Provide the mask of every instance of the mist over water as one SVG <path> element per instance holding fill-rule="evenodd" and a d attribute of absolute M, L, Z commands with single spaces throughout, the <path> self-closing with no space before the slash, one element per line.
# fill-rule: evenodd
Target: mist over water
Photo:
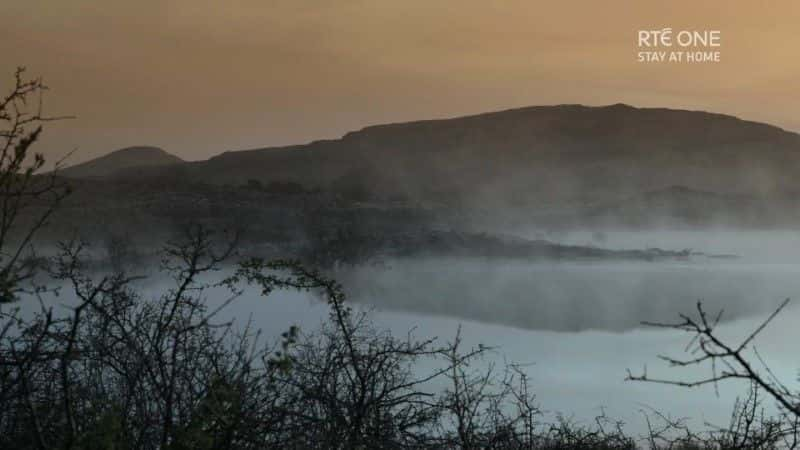
<path fill-rule="evenodd" d="M 722 229 L 671 230 L 576 230 L 556 232 L 543 232 L 535 230 L 514 230 L 521 236 L 531 238 L 549 238 L 565 244 L 582 245 L 591 245 L 613 249 L 643 248 L 686 249 L 711 255 L 735 255 L 740 258 L 725 261 L 741 264 L 761 264 L 769 266 L 775 266 L 783 264 L 795 264 L 800 262 L 800 230 L 738 230 L 726 228 Z"/>
<path fill-rule="evenodd" d="M 411 329 L 416 337 L 436 337 L 445 341 L 453 338 L 460 325 L 466 346 L 486 345 L 496 348 L 484 362 L 515 362 L 525 364 L 540 404 L 552 420 L 559 412 L 587 424 L 602 412 L 625 422 L 629 432 L 644 432 L 645 424 L 641 412 L 654 408 L 673 417 L 687 417 L 700 429 L 708 423 L 725 427 L 735 399 L 746 392 L 746 383 L 721 383 L 718 396 L 712 385 L 691 390 L 677 387 L 625 382 L 626 368 L 637 374 L 646 366 L 650 377 L 696 379 L 708 374 L 709 368 L 671 369 L 657 355 L 683 356 L 688 337 L 673 331 L 641 327 L 641 320 L 675 322 L 680 313 L 692 314 L 699 298 L 710 313 L 725 309 L 720 334 L 735 343 L 743 339 L 785 298 L 800 294 L 800 266 L 793 261 L 794 255 L 800 255 L 800 236 L 794 232 L 668 233 L 608 233 L 603 248 L 639 248 L 651 246 L 674 249 L 689 248 L 701 252 L 740 255 L 738 259 L 693 258 L 687 261 L 635 262 L 588 262 L 536 263 L 441 259 L 387 261 L 384 265 L 357 269 L 340 279 L 357 308 L 372 309 L 376 324 L 404 337 Z M 249 321 L 269 339 L 275 339 L 293 324 L 307 332 L 313 332 L 328 316 L 328 307 L 312 294 L 278 291 L 265 298 L 255 289 L 250 289 L 220 313 L 219 321 L 233 320 L 241 328 Z M 793 304 L 754 341 L 757 349 L 778 377 L 794 387 L 800 363 L 792 343 L 800 342 L 800 308 Z M 157 295 L 170 285 L 153 277 L 141 283 L 145 295 Z M 563 235 L 563 242 L 585 245 L 598 237 L 589 232 Z M 45 300 L 61 309 L 72 301 L 67 294 Z M 211 308 L 227 296 L 210 289 L 206 297 Z M 30 312 L 37 307 L 32 301 L 19 304 Z M 772 411 L 769 401 L 763 406 Z"/>
<path fill-rule="evenodd" d="M 800 295 L 800 265 L 796 263 L 800 250 L 800 232 L 609 232 L 605 233 L 575 232 L 560 236 L 561 242 L 615 249 L 638 249 L 655 247 L 672 250 L 690 249 L 697 254 L 686 260 L 622 261 L 605 260 L 528 262 L 517 260 L 454 259 L 450 258 L 388 260 L 383 264 L 343 271 L 338 276 L 348 288 L 354 301 L 392 310 L 411 311 L 461 318 L 538 330 L 570 331 L 599 330 L 624 331 L 639 327 L 642 321 L 662 321 L 674 318 L 680 313 L 694 310 L 700 300 L 708 311 L 724 310 L 723 321 L 743 318 L 770 311 L 780 300 Z"/>
<path fill-rule="evenodd" d="M 468 318 L 463 332 L 468 342 L 499 346 L 499 354 L 508 360 L 534 363 L 527 368 L 538 388 L 538 395 L 545 409 L 571 414 L 588 422 L 603 411 L 626 422 L 631 430 L 644 431 L 645 424 L 640 412 L 655 408 L 674 417 L 689 417 L 698 428 L 711 424 L 726 427 L 734 400 L 745 393 L 747 385 L 736 382 L 687 390 L 677 387 L 624 382 L 627 367 L 635 373 L 646 366 L 651 376 L 691 380 L 708 376 L 708 367 L 678 370 L 669 368 L 656 355 L 684 356 L 687 337 L 675 332 L 642 327 L 641 321 L 677 322 L 680 314 L 695 314 L 698 300 L 710 314 L 724 310 L 719 334 L 739 343 L 785 298 L 800 298 L 800 232 L 791 231 L 721 231 L 572 232 L 549 238 L 567 244 L 595 246 L 612 249 L 638 249 L 654 247 L 673 250 L 688 249 L 700 253 L 686 261 L 620 262 L 537 262 L 435 259 L 388 261 L 384 266 L 361 268 L 347 279 L 357 301 L 396 311 L 418 311 L 425 315 L 385 312 L 378 315 L 381 322 L 398 331 L 410 327 L 445 336 Z M 755 341 L 756 347 L 779 378 L 794 385 L 800 364 L 791 343 L 800 341 L 800 330 L 794 325 L 800 317 L 800 308 L 793 304 Z M 719 258 L 706 255 L 734 255 L 738 258 Z M 525 237 L 542 238 L 534 231 Z"/>
<path fill-rule="evenodd" d="M 709 312 L 725 307 L 727 320 L 718 328 L 721 336 L 736 343 L 745 338 L 785 297 L 800 290 L 800 269 L 789 263 L 748 262 L 744 260 L 677 263 L 555 264 L 493 264 L 488 262 L 407 261 L 401 266 L 394 262 L 381 270 L 396 274 L 388 281 L 386 272 L 378 281 L 384 289 L 370 297 L 376 301 L 355 306 L 372 309 L 377 325 L 402 336 L 412 329 L 415 336 L 452 340 L 460 326 L 466 346 L 488 345 L 496 348 L 484 362 L 525 364 L 540 403 L 552 421 L 559 413 L 590 424 L 601 412 L 625 422 L 629 432 L 644 433 L 646 425 L 641 413 L 652 408 L 676 418 L 687 418 L 698 430 L 710 425 L 727 426 L 734 401 L 746 393 L 747 383 L 734 382 L 688 390 L 672 386 L 625 382 L 626 369 L 638 374 L 646 366 L 650 377 L 698 379 L 708 375 L 709 367 L 675 369 L 658 359 L 658 355 L 684 356 L 688 337 L 673 331 L 645 328 L 638 324 L 643 320 L 677 321 L 679 313 L 693 314 L 698 292 L 705 295 L 704 303 Z M 250 316 L 256 325 L 278 331 L 293 323 L 312 331 L 326 316 L 327 308 L 312 298 L 299 294 L 280 293 L 267 299 L 243 298 L 225 313 L 241 321 Z M 794 386 L 800 363 L 791 343 L 800 341 L 800 329 L 794 325 L 800 318 L 800 309 L 795 305 L 787 309 L 755 342 L 756 348 L 778 377 Z M 360 271 L 360 278 L 345 281 L 345 290 L 359 291 L 358 282 L 365 283 L 380 270 L 375 268 Z M 425 299 L 439 298 L 438 310 L 433 314 L 422 313 Z M 539 303 L 524 303 L 536 298 L 530 294 L 552 295 Z M 759 248 L 754 242 L 740 242 L 738 249 Z M 767 412 L 773 411 L 773 404 L 765 402 Z"/>

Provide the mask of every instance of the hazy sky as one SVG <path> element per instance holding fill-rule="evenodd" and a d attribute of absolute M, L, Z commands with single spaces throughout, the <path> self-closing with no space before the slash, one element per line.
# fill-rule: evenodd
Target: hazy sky
<path fill-rule="evenodd" d="M 53 156 L 77 148 L 73 163 L 129 145 L 154 144 L 187 159 L 200 159 L 227 150 L 296 143 L 335 137 L 370 124 L 454 116 L 528 105 L 565 103 L 604 104 L 623 102 L 641 106 L 663 106 L 723 112 L 800 131 L 800 62 L 796 56 L 800 46 L 800 1 L 613 1 L 371 0 L 133 1 L 93 0 L 0 0 L 0 49 L 4 86 L 15 65 L 26 65 L 32 74 L 42 75 L 51 88 L 45 103 L 50 113 L 77 115 L 77 119 L 48 126 L 41 148 Z M 722 31 L 721 62 L 700 64 L 637 63 L 637 30 L 663 28 L 699 30 L 716 29 Z"/>

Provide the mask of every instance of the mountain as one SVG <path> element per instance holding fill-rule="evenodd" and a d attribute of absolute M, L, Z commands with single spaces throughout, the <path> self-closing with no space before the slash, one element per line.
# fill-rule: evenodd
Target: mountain
<path fill-rule="evenodd" d="M 207 160 L 183 164 L 156 171 L 207 183 L 239 185 L 253 179 L 262 182 L 296 182 L 308 187 L 335 188 L 384 195 L 427 199 L 438 198 L 481 203 L 500 202 L 507 206 L 536 204 L 545 200 L 588 199 L 610 195 L 628 195 L 679 185 L 706 191 L 756 194 L 796 188 L 800 165 L 800 136 L 769 125 L 714 113 L 656 108 L 638 108 L 620 104 L 600 107 L 569 105 L 531 107 L 457 118 L 371 126 L 334 140 L 318 141 L 303 145 L 227 152 Z"/>
<path fill-rule="evenodd" d="M 716 113 L 658 108 L 638 108 L 622 104 L 596 107 L 576 105 L 537 106 L 456 118 L 372 126 L 345 135 L 341 139 L 318 141 L 303 145 L 226 152 L 203 161 L 148 168 L 136 172 L 135 177 L 150 175 L 204 183 L 242 185 L 254 180 L 265 185 L 272 183 L 297 183 L 308 189 L 319 188 L 369 198 L 401 198 L 459 205 L 545 213 L 580 204 L 600 204 L 678 185 L 701 191 L 741 195 L 769 195 L 776 192 L 797 191 L 800 168 L 800 135 L 776 127 Z"/>
<path fill-rule="evenodd" d="M 137 170 L 145 168 L 160 167 L 183 163 L 182 159 L 159 148 L 146 146 L 138 146 L 124 148 L 84 163 L 69 167 L 60 170 L 60 175 L 73 178 L 82 178 L 105 177 L 124 171 Z"/>

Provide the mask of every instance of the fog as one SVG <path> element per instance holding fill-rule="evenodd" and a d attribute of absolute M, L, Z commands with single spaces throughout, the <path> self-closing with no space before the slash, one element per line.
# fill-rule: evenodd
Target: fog
<path fill-rule="evenodd" d="M 686 260 L 630 261 L 533 262 L 472 259 L 394 259 L 375 265 L 340 271 L 336 276 L 345 283 L 355 301 L 391 310 L 419 312 L 461 318 L 538 330 L 572 331 L 595 330 L 625 331 L 639 326 L 642 321 L 662 321 L 677 317 L 678 313 L 693 310 L 700 300 L 709 311 L 724 310 L 723 321 L 743 318 L 769 311 L 782 299 L 796 296 L 800 289 L 800 266 L 796 263 L 800 250 L 800 232 L 709 232 L 687 231 L 683 232 L 574 232 L 555 236 L 560 242 L 616 249 L 638 249 L 654 247 L 673 250 L 689 249 L 699 253 Z"/>
<path fill-rule="evenodd" d="M 566 244 L 583 245 L 591 245 L 614 249 L 658 247 L 664 249 L 691 249 L 696 252 L 702 252 L 713 255 L 736 255 L 740 257 L 734 261 L 740 264 L 760 264 L 766 267 L 774 267 L 784 264 L 796 264 L 800 258 L 800 230 L 739 230 L 727 228 L 720 229 L 672 230 L 653 230 L 638 231 L 624 230 L 577 230 L 557 232 L 522 229 L 513 231 L 522 236 L 532 238 L 544 236 Z"/>
<path fill-rule="evenodd" d="M 698 429 L 712 425 L 727 426 L 734 400 L 746 393 L 746 382 L 721 383 L 718 396 L 712 386 L 693 389 L 625 381 L 626 368 L 637 374 L 646 366 L 650 376 L 689 379 L 708 375 L 709 367 L 676 370 L 657 358 L 661 354 L 683 356 L 688 337 L 672 331 L 636 328 L 622 332 L 602 331 L 585 331 L 571 332 L 525 329 L 446 317 L 391 311 L 378 307 L 366 307 L 371 313 L 377 325 L 404 337 L 411 329 L 416 337 L 435 337 L 444 341 L 453 339 L 460 325 L 466 346 L 488 345 L 495 349 L 483 363 L 520 362 L 531 377 L 538 401 L 552 421 L 559 413 L 589 425 L 602 412 L 626 423 L 626 430 L 643 434 L 646 426 L 641 412 L 653 408 L 675 417 L 686 417 Z M 232 318 L 242 323 L 249 320 L 274 336 L 294 323 L 306 331 L 313 331 L 328 315 L 327 307 L 306 294 L 279 292 L 265 299 L 253 293 L 245 295 L 223 313 L 224 318 Z M 800 329 L 794 325 L 800 318 L 800 308 L 790 307 L 755 342 L 759 352 L 779 377 L 794 387 L 800 363 L 790 343 L 800 341 Z M 719 330 L 721 336 L 735 340 L 744 339 L 767 315 L 756 314 L 751 317 L 726 323 Z M 778 306 L 778 301 L 765 301 L 764 311 Z M 667 322 L 678 318 L 676 308 L 674 314 L 663 317 Z M 434 362 L 423 361 L 419 370 L 424 371 Z M 764 403 L 768 411 L 772 409 L 770 403 Z M 502 296 L 494 300 L 501 304 Z M 585 316 L 592 317 L 591 309 Z"/>
<path fill-rule="evenodd" d="M 800 290 L 800 266 L 792 259 L 800 253 L 800 235 L 792 232 L 644 233 L 605 233 L 604 248 L 688 248 L 707 253 L 736 253 L 740 259 L 693 258 L 688 261 L 531 263 L 470 260 L 395 260 L 341 274 L 345 290 L 353 295 L 357 308 L 371 309 L 376 324 L 403 336 L 411 329 L 416 336 L 451 340 L 460 325 L 466 345 L 482 344 L 496 348 L 485 362 L 492 360 L 522 363 L 531 377 L 539 402 L 551 419 L 560 413 L 587 424 L 602 412 L 626 422 L 629 431 L 637 433 L 645 431 L 641 411 L 653 408 L 676 417 L 690 417 L 695 426 L 726 425 L 735 398 L 747 392 L 745 383 L 722 383 L 717 396 L 712 386 L 693 389 L 623 381 L 629 368 L 636 374 L 646 366 L 649 376 L 688 379 L 708 374 L 709 368 L 672 369 L 656 357 L 660 354 L 683 356 L 688 337 L 673 331 L 641 327 L 641 320 L 676 321 L 679 313 L 692 313 L 696 301 L 701 298 L 709 311 L 726 310 L 719 334 L 734 341 L 745 338 L 785 297 L 795 297 Z M 249 320 L 273 339 L 294 324 L 311 333 L 327 318 L 327 306 L 309 293 L 277 292 L 264 299 L 255 289 L 247 291 L 221 313 L 219 320 L 233 319 L 241 327 Z M 757 349 L 779 378 L 794 387 L 800 365 L 793 343 L 800 342 L 800 309 L 792 304 L 754 341 Z M 598 245 L 596 232 L 564 234 L 563 242 Z M 149 294 L 161 293 L 169 285 L 150 278 L 142 287 Z M 212 290 L 206 296 L 211 307 L 225 296 Z M 69 295 L 46 300 L 57 305 L 69 305 Z M 32 310 L 36 303 L 22 302 L 23 309 Z"/>

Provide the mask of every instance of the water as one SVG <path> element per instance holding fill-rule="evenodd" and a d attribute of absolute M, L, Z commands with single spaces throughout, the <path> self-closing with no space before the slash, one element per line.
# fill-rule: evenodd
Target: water
<path fill-rule="evenodd" d="M 650 376 L 693 380 L 708 375 L 709 367 L 681 370 L 668 368 L 656 355 L 684 356 L 687 337 L 673 331 L 642 328 L 641 321 L 674 322 L 680 313 L 694 313 L 698 300 L 712 314 L 724 309 L 720 334 L 738 343 L 786 298 L 800 298 L 800 233 L 793 231 L 697 231 L 595 232 L 590 230 L 544 237 L 563 243 L 617 249 L 658 248 L 676 250 L 687 248 L 710 255 L 735 254 L 738 258 L 722 259 L 697 256 L 688 261 L 630 262 L 538 263 L 439 260 L 389 261 L 387 267 L 361 269 L 350 279 L 357 300 L 391 311 L 417 311 L 426 315 L 391 312 L 379 313 L 379 321 L 399 331 L 415 325 L 421 333 L 452 334 L 459 323 L 464 323 L 463 335 L 471 342 L 498 346 L 507 360 L 535 363 L 527 369 L 538 389 L 538 397 L 545 408 L 571 414 L 589 423 L 602 407 L 610 415 L 626 421 L 630 430 L 641 432 L 645 427 L 640 411 L 652 407 L 676 417 L 690 417 L 697 428 L 709 423 L 726 426 L 735 397 L 745 394 L 747 386 L 736 382 L 720 384 L 718 396 L 712 385 L 691 390 L 670 386 L 625 382 L 626 368 L 636 373 L 646 365 Z M 800 308 L 790 306 L 754 343 L 778 376 L 794 387 L 800 362 L 793 343 L 800 342 L 800 330 L 795 325 L 800 317 Z M 525 235 L 530 238 L 543 238 L 535 231 Z"/>
<path fill-rule="evenodd" d="M 742 260 L 720 260 L 698 257 L 690 261 L 634 262 L 536 262 L 433 259 L 388 261 L 386 267 L 365 267 L 344 274 L 340 277 L 356 302 L 375 305 L 387 310 L 408 311 L 448 316 L 538 330 L 571 331 L 601 330 L 624 331 L 638 327 L 642 321 L 661 321 L 673 319 L 680 313 L 694 310 L 699 300 L 709 312 L 724 310 L 723 320 L 734 320 L 769 311 L 782 300 L 800 295 L 800 265 L 786 262 L 776 263 Z"/>
<path fill-rule="evenodd" d="M 563 242 L 617 248 L 661 247 L 671 249 L 689 248 L 708 253 L 736 253 L 739 260 L 696 258 L 688 262 L 538 263 L 439 260 L 391 261 L 384 267 L 363 268 L 343 278 L 345 287 L 363 307 L 375 307 L 374 318 L 377 324 L 403 336 L 412 328 L 418 337 L 436 336 L 444 340 L 452 339 L 461 324 L 465 345 L 490 345 L 497 349 L 490 358 L 525 363 L 540 404 L 552 419 L 558 411 L 588 425 L 602 412 L 626 422 L 628 430 L 635 433 L 645 431 L 641 411 L 651 407 L 676 417 L 690 417 L 697 428 L 709 423 L 725 427 L 735 398 L 746 393 L 746 384 L 735 382 L 720 384 L 718 397 L 712 386 L 692 389 L 624 381 L 627 368 L 637 373 L 646 365 L 650 376 L 688 380 L 708 375 L 708 368 L 670 369 L 657 355 L 683 356 L 688 337 L 674 331 L 641 327 L 641 320 L 674 321 L 679 313 L 691 313 L 697 299 L 703 298 L 708 311 L 727 310 L 719 332 L 733 343 L 745 337 L 786 297 L 800 297 L 800 234 L 792 232 L 746 232 L 606 233 L 602 236 L 587 232 L 562 235 Z M 243 325 L 247 319 L 275 338 L 292 324 L 304 330 L 314 330 L 327 316 L 327 306 L 304 294 L 279 292 L 265 298 L 250 290 L 221 314 L 220 321 L 230 318 Z M 776 374 L 790 386 L 795 386 L 800 365 L 795 344 L 800 341 L 800 308 L 790 306 L 754 343 Z M 156 293 L 165 286 L 156 284 L 147 289 Z M 211 305 L 219 296 L 209 295 Z M 69 303 L 63 295 L 57 303 Z"/>
<path fill-rule="evenodd" d="M 524 329 L 445 317 L 377 310 L 372 313 L 377 325 L 403 336 L 412 328 L 418 337 L 436 337 L 443 341 L 451 340 L 461 325 L 465 346 L 489 345 L 496 349 L 485 362 L 493 361 L 500 364 L 505 361 L 522 363 L 530 376 L 538 401 L 551 421 L 559 412 L 586 424 L 592 424 L 595 417 L 603 412 L 626 423 L 626 430 L 632 433 L 643 433 L 646 427 L 641 413 L 651 407 L 674 417 L 687 417 L 696 428 L 703 428 L 710 424 L 726 426 L 735 397 L 746 394 L 747 384 L 739 382 L 722 383 L 719 387 L 719 397 L 712 386 L 690 389 L 625 381 L 627 368 L 637 374 L 646 366 L 650 376 L 685 380 L 707 376 L 710 368 L 673 369 L 658 359 L 656 355 L 686 356 L 684 348 L 688 341 L 687 336 L 673 331 L 637 328 L 622 332 L 600 331 L 564 332 Z M 281 293 L 266 299 L 246 296 L 225 312 L 226 316 L 241 321 L 249 317 L 264 330 L 278 332 L 295 323 L 305 330 L 313 330 L 326 318 L 326 307 L 302 295 Z M 777 376 L 793 386 L 800 365 L 793 343 L 800 342 L 800 328 L 795 326 L 800 316 L 800 308 L 789 308 L 754 342 Z M 731 321 L 720 327 L 719 333 L 733 342 L 743 338 L 759 324 L 763 317 L 759 315 L 745 319 Z M 424 371 L 431 368 L 424 363 L 419 370 Z"/>

